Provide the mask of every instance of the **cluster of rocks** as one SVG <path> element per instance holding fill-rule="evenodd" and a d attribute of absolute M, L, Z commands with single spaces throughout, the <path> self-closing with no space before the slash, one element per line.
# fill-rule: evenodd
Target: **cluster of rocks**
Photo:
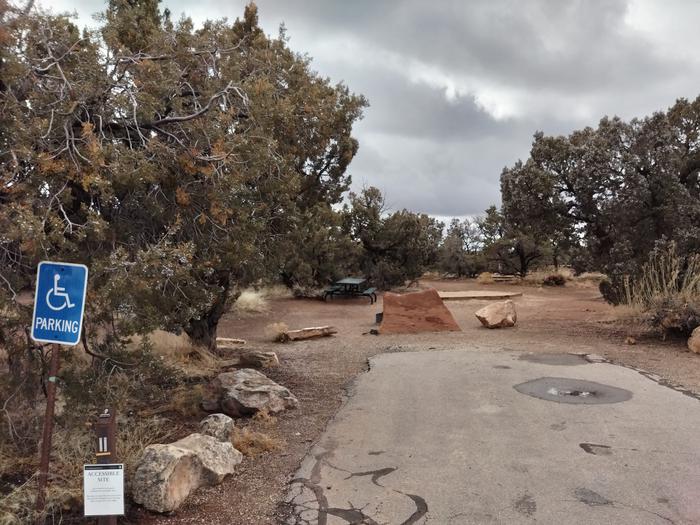
<path fill-rule="evenodd" d="M 507 327 L 512 327 L 516 324 L 517 316 L 515 305 L 512 300 L 505 300 L 507 301 L 490 304 L 478 310 L 475 314 L 483 326 L 491 329 Z"/>
<path fill-rule="evenodd" d="M 274 414 L 284 410 L 297 408 L 299 403 L 296 397 L 286 388 L 276 383 L 257 370 L 246 368 L 238 370 L 221 373 L 210 383 L 208 393 L 202 403 L 202 407 L 206 412 L 214 412 L 200 422 L 199 431 L 170 444 L 154 444 L 145 448 L 133 477 L 133 495 L 134 501 L 150 510 L 161 513 L 172 512 L 180 506 L 190 493 L 200 487 L 218 485 L 228 475 L 234 473 L 236 467 L 242 460 L 242 455 L 233 445 L 231 439 L 235 425 L 233 417 L 250 416 L 261 410 Z M 262 367 L 274 366 L 280 364 L 274 352 L 249 352 L 244 354 L 251 365 Z"/>
<path fill-rule="evenodd" d="M 203 486 L 212 486 L 221 483 L 227 475 L 234 473 L 236 467 L 242 460 L 242 454 L 234 448 L 230 439 L 234 424 L 234 420 L 223 414 L 214 414 L 201 421 L 200 432 L 191 434 L 184 438 L 169 444 L 154 444 L 146 447 L 133 477 L 133 497 L 135 502 L 153 511 L 164 513 L 177 509 L 193 490 Z"/>

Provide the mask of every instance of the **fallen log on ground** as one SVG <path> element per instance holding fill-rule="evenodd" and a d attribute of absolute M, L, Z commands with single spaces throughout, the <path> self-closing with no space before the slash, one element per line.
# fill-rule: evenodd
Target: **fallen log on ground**
<path fill-rule="evenodd" d="M 217 337 L 216 344 L 217 348 L 225 349 L 230 348 L 236 348 L 242 345 L 246 345 L 246 341 L 242 339 L 234 338 Z"/>
<path fill-rule="evenodd" d="M 282 342 L 301 340 L 322 337 L 330 336 L 337 333 L 337 329 L 332 326 L 322 326 L 320 327 L 312 327 L 296 330 L 287 331 L 280 334 L 279 339 Z"/>

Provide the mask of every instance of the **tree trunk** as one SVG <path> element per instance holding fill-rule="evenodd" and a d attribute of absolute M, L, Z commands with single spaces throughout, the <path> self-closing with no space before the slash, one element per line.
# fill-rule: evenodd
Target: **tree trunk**
<path fill-rule="evenodd" d="M 219 282 L 223 289 L 208 311 L 202 315 L 199 319 L 192 319 L 184 329 L 185 331 L 195 344 L 201 345 L 213 350 L 216 346 L 217 329 L 219 321 L 226 311 L 226 307 L 230 288 L 230 276 L 228 273 L 220 279 Z"/>

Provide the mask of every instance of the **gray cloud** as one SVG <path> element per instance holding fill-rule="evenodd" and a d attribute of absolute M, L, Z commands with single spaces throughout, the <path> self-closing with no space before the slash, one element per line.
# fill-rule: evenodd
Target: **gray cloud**
<path fill-rule="evenodd" d="M 443 216 L 476 214 L 499 199 L 499 176 L 502 168 L 527 155 L 534 130 L 564 134 L 586 125 L 595 125 L 604 114 L 616 114 L 626 118 L 645 115 L 671 105 L 677 97 L 697 97 L 700 60 L 695 51 L 700 45 L 700 35 L 694 23 L 700 16 L 700 3 L 681 0 L 469 0 L 443 0 L 433 3 L 422 0 L 258 0 L 261 25 L 273 35 L 284 21 L 292 48 L 314 57 L 313 68 L 334 81 L 342 81 L 369 99 L 371 106 L 355 129 L 361 148 L 350 169 L 356 189 L 372 184 L 386 191 L 390 205 Z M 198 22 L 207 18 L 240 17 L 246 0 L 162 0 L 177 18 L 182 11 Z M 78 11 L 84 23 L 105 4 L 98 0 L 52 0 L 52 9 Z"/>

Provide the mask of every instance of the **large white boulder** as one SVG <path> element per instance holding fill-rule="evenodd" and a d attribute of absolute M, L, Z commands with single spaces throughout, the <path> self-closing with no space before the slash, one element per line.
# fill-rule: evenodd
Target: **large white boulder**
<path fill-rule="evenodd" d="M 515 325 L 517 320 L 517 315 L 514 302 L 510 300 L 491 304 L 477 311 L 475 314 L 484 327 L 491 328 L 511 327 Z"/>
<path fill-rule="evenodd" d="M 235 449 L 230 441 L 220 441 L 214 437 L 198 433 L 194 433 L 171 444 L 173 446 L 188 450 L 194 453 L 200 459 L 202 466 L 202 478 L 205 483 L 209 485 L 216 485 L 221 483 L 227 475 L 234 473 L 236 466 L 242 462 L 242 455 L 239 451 Z"/>
<path fill-rule="evenodd" d="M 690 351 L 695 353 L 700 354 L 700 327 L 696 327 L 692 333 L 687 343 L 687 345 Z"/>
<path fill-rule="evenodd" d="M 273 414 L 289 409 L 298 408 L 298 400 L 288 389 L 274 382 L 258 371 L 251 369 L 242 369 L 236 371 L 219 374 L 215 380 L 210 384 L 211 397 L 202 403 L 203 409 L 210 410 L 216 409 L 232 417 L 240 417 L 253 415 L 259 411 L 264 409 Z"/>
<path fill-rule="evenodd" d="M 201 460 L 193 451 L 167 444 L 155 444 L 146 447 L 132 480 L 132 489 L 134 501 L 150 510 L 162 513 L 174 511 L 183 503 L 191 491 L 203 485 L 203 468 Z"/>
<path fill-rule="evenodd" d="M 161 513 L 172 512 L 182 504 L 192 491 L 202 486 L 211 486 L 221 483 L 228 474 L 232 474 L 237 466 L 242 460 L 242 454 L 234 448 L 231 442 L 223 442 L 211 436 L 196 433 L 170 444 L 156 444 L 146 447 L 134 474 L 132 489 L 134 501 L 150 510 Z"/>

